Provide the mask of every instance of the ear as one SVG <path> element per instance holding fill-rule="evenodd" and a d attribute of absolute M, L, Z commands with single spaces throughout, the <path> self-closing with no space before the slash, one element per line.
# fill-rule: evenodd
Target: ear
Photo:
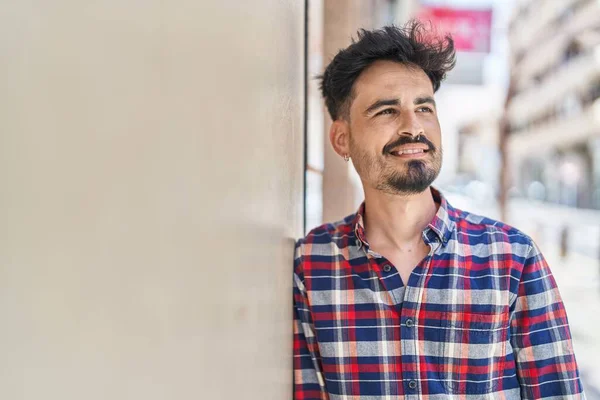
<path fill-rule="evenodd" d="M 348 123 L 342 119 L 338 119 L 332 123 L 329 133 L 330 141 L 336 153 L 342 157 L 346 155 L 350 156 L 349 140 L 349 136 L 350 132 Z"/>

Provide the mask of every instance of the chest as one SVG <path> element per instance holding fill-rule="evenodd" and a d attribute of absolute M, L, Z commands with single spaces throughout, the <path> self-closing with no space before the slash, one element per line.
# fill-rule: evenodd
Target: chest
<path fill-rule="evenodd" d="M 403 283 L 406 285 L 410 276 L 413 271 L 428 255 L 430 251 L 430 247 L 427 244 L 423 243 L 410 251 L 400 251 L 392 249 L 383 249 L 378 253 L 380 254 L 392 263 L 399 273 Z"/>
<path fill-rule="evenodd" d="M 358 246 L 348 246 L 344 248 L 333 246 L 328 250 L 325 245 L 318 249 L 320 255 L 329 252 L 336 255 L 332 262 L 325 262 L 323 256 L 315 257 L 304 272 L 305 284 L 310 304 L 327 309 L 327 318 L 331 318 L 330 312 L 347 310 L 356 305 L 360 312 L 366 312 L 365 318 L 375 317 L 370 312 L 386 310 L 395 314 L 402 309 L 402 305 L 407 302 L 418 308 L 417 304 L 424 302 L 432 304 L 440 310 L 454 311 L 472 307 L 480 303 L 484 308 L 498 304 L 509 304 L 517 295 L 510 291 L 513 278 L 511 272 L 512 259 L 497 260 L 493 254 L 487 254 L 478 249 L 476 258 L 466 256 L 475 253 L 475 249 L 453 242 L 451 246 L 439 243 L 432 243 L 433 249 L 425 243 L 414 252 L 406 253 L 398 253 L 384 249 L 373 250 Z M 377 254 L 370 256 L 370 250 Z"/>

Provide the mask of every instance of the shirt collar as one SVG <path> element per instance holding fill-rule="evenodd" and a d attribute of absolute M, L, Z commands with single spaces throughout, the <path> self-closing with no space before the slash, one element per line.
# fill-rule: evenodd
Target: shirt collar
<path fill-rule="evenodd" d="M 452 235 L 453 230 L 457 227 L 454 218 L 454 210 L 440 191 L 432 186 L 430 186 L 433 199 L 439 206 L 438 211 L 423 232 L 426 240 L 430 240 L 429 231 L 433 232 L 439 240 L 446 244 Z M 368 247 L 369 246 L 365 236 L 364 221 L 365 203 L 363 202 L 360 206 L 353 221 L 355 234 L 358 241 Z"/>

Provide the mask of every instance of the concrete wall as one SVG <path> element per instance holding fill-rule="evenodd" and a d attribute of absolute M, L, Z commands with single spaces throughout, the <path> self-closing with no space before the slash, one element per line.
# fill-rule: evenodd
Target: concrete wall
<path fill-rule="evenodd" d="M 172 0 L 121 1 L 32 0 L 0 3 L 0 399 L 291 399 L 291 280 L 292 238 L 301 234 L 302 198 L 304 3 L 297 0 L 252 2 Z"/>

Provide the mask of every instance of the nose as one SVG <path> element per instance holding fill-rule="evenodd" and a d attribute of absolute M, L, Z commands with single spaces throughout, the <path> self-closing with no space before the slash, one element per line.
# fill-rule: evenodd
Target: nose
<path fill-rule="evenodd" d="M 408 135 L 415 137 L 424 134 L 424 129 L 418 118 L 413 111 L 404 113 L 404 117 L 401 124 L 398 129 L 397 133 L 399 136 Z"/>

